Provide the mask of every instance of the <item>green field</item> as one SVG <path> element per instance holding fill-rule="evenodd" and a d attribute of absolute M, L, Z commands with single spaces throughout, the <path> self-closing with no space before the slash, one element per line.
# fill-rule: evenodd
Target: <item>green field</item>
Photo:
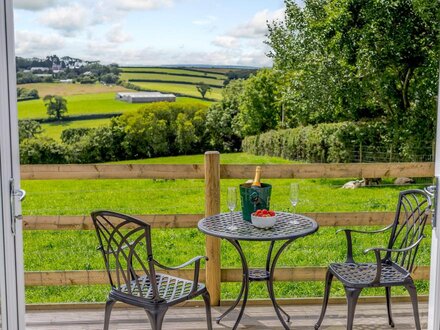
<path fill-rule="evenodd" d="M 24 180 L 21 185 L 27 192 L 27 198 L 23 204 L 23 215 L 87 215 L 94 209 L 108 209 L 129 214 L 183 214 L 204 212 L 204 180 L 106 180 Z M 288 189 L 289 183 L 293 181 L 300 183 L 300 201 L 297 208 L 297 212 L 376 211 L 391 211 L 395 209 L 398 192 L 405 188 L 423 187 L 423 185 L 401 186 L 385 185 L 391 181 L 384 181 L 384 186 L 345 190 L 339 187 L 349 179 L 311 179 L 307 180 L 265 179 L 263 174 L 263 182 L 271 183 L 273 187 L 271 207 L 276 210 L 289 210 Z M 94 231 L 24 231 L 25 267 L 26 271 L 103 269 L 102 257 L 96 249 L 97 242 Z M 345 238 L 341 234 L 335 235 L 337 228 L 323 226 L 316 234 L 296 241 L 283 253 L 278 264 L 282 267 L 327 265 L 331 261 L 344 260 Z M 195 229 L 153 229 L 153 245 L 157 259 L 165 264 L 177 265 L 195 255 L 204 254 L 205 236 Z M 26 289 L 27 303 L 82 301 L 104 301 L 108 290 L 108 286 L 73 286 L 69 287 L 35 287 Z M 323 296 L 323 281 L 306 283 L 294 282 L 276 283 L 277 297 Z M 285 163 L 289 161 L 277 158 L 265 158 L 239 153 L 221 155 L 221 163 L 238 164 Z M 252 267 L 264 265 L 268 244 L 245 241 L 243 246 Z M 366 247 L 384 245 L 386 239 L 379 235 L 354 239 L 357 248 L 354 254 L 361 260 L 367 260 L 370 256 L 363 256 L 361 252 Z M 230 244 L 222 243 L 222 267 L 240 267 L 238 255 Z M 197 155 L 137 161 L 147 163 L 202 163 L 203 155 Z M 430 228 L 426 232 L 428 238 L 424 241 L 419 253 L 418 265 L 429 265 Z M 222 299 L 231 299 L 237 296 L 239 284 L 225 282 L 222 286 Z M 221 181 L 222 211 L 226 211 L 226 192 L 228 186 L 236 186 L 244 181 L 235 179 Z M 268 297 L 264 285 L 252 283 L 250 293 L 251 298 Z M 336 283 L 331 295 L 344 296 L 343 288 Z M 419 294 L 426 294 L 428 289 L 427 282 L 418 282 Z M 382 290 L 366 290 L 365 294 L 383 294 Z M 393 294 L 404 294 L 402 290 L 393 288 Z M 250 179 L 254 173 L 249 173 Z"/>
<path fill-rule="evenodd" d="M 146 72 L 152 72 L 163 73 L 171 75 L 197 75 L 203 77 L 209 77 L 217 79 L 223 80 L 227 77 L 222 72 L 218 72 L 208 73 L 197 71 L 181 69 L 171 68 L 146 67 L 121 67 L 123 72 L 127 71 Z"/>
<path fill-rule="evenodd" d="M 153 83 L 146 82 L 136 82 L 132 83 L 144 89 L 170 93 L 178 93 L 183 94 L 189 96 L 201 97 L 201 93 L 197 90 L 195 85 L 189 85 L 166 83 L 162 83 L 152 82 Z M 217 100 L 221 99 L 222 93 L 221 95 L 222 89 L 220 88 L 212 88 L 210 92 L 207 93 L 205 97 L 208 98 Z"/>
<path fill-rule="evenodd" d="M 115 93 L 102 93 L 98 94 L 90 94 L 66 96 L 68 112 L 67 115 L 100 114 L 133 111 L 140 108 L 145 104 L 134 104 L 116 100 L 115 99 Z M 46 109 L 43 102 L 40 98 L 39 100 L 34 100 L 19 102 L 18 105 L 18 113 L 19 119 L 24 119 L 47 118 Z M 198 102 L 199 100 L 190 99 L 188 98 L 177 98 L 176 102 L 188 103 L 189 102 Z M 209 102 L 201 100 L 199 101 L 202 102 Z"/>
<path fill-rule="evenodd" d="M 90 94 L 66 96 L 68 112 L 67 115 L 98 114 L 121 112 L 121 113 L 140 108 L 142 104 L 133 104 L 116 100 L 115 99 L 115 93 L 103 93 L 99 94 Z M 33 100 L 21 102 L 18 103 L 18 113 L 19 119 L 47 118 L 46 109 L 43 100 L 39 99 L 40 100 Z"/>
<path fill-rule="evenodd" d="M 61 134 L 63 130 L 71 128 L 96 128 L 100 126 L 105 126 L 109 124 L 110 120 L 109 117 L 105 119 L 79 120 L 75 121 L 66 121 L 46 123 L 41 125 L 43 129 L 43 135 L 50 137 L 56 140 L 60 140 Z"/>
<path fill-rule="evenodd" d="M 221 154 L 220 159 L 221 164 L 260 164 L 258 165 L 266 164 L 290 164 L 294 162 L 285 159 L 277 157 L 259 156 L 249 154 L 245 153 L 231 153 L 227 154 Z M 183 156 L 163 157 L 143 159 L 123 161 L 117 162 L 119 164 L 204 164 L 204 155 L 187 155 Z"/>
<path fill-rule="evenodd" d="M 158 80 L 166 82 L 171 81 L 176 82 L 174 81 L 187 82 L 193 84 L 197 84 L 201 82 L 211 85 L 214 85 L 219 87 L 223 87 L 223 80 L 213 79 L 208 78 L 204 77 L 186 77 L 182 76 L 172 75 L 145 73 L 121 73 L 121 79 L 127 81 L 132 80 Z M 132 83 L 137 84 L 137 81 L 132 81 Z"/>

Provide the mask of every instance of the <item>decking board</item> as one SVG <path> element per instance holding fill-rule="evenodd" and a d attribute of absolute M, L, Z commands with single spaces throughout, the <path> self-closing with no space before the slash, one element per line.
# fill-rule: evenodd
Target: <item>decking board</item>
<path fill-rule="evenodd" d="M 32 310 L 26 313 L 26 330 L 60 330 L 102 330 L 104 313 L 103 309 L 90 309 L 86 310 L 46 310 L 42 311 Z M 203 307 L 176 307 L 170 309 L 166 315 L 163 330 L 183 330 L 206 329 L 205 311 Z M 387 323 L 387 316 L 385 304 L 365 304 L 359 303 L 356 312 L 354 330 L 374 330 L 391 329 Z M 247 306 L 239 329 L 283 329 L 271 306 Z M 112 314 L 110 330 L 139 330 L 150 329 L 146 314 L 140 309 L 115 308 Z M 291 329 L 298 330 L 311 330 L 318 317 L 321 308 L 317 305 L 289 305 L 283 307 L 291 316 Z M 346 304 L 330 304 L 321 329 L 326 330 L 345 330 L 346 314 Z M 411 330 L 415 328 L 411 304 L 407 303 L 394 303 L 393 312 L 396 330 Z M 213 321 L 213 329 L 230 329 L 239 311 L 236 310 L 218 325 Z M 419 308 L 423 330 L 427 325 L 427 303 L 423 302 L 419 304 Z M 227 307 L 212 307 L 213 318 L 221 314 Z"/>

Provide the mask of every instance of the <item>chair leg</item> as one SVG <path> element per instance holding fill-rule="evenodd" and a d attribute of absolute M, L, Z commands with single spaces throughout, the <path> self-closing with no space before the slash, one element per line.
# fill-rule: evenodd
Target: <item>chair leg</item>
<path fill-rule="evenodd" d="M 212 330 L 212 324 L 211 311 L 210 300 L 210 296 L 208 291 L 206 291 L 206 292 L 202 294 L 202 296 L 204 300 L 206 313 L 207 323 L 208 330 Z"/>
<path fill-rule="evenodd" d="M 418 306 L 417 291 L 415 286 L 412 282 L 411 284 L 405 285 L 405 287 L 408 291 L 410 295 L 413 308 L 414 317 L 415 321 L 416 330 L 421 330 L 420 319 L 419 317 Z"/>
<path fill-rule="evenodd" d="M 152 330 L 161 330 L 162 328 L 163 321 L 166 313 L 168 309 L 168 307 L 164 306 L 160 306 L 150 310 L 145 309 L 146 312 L 150 321 L 151 326 Z"/>
<path fill-rule="evenodd" d="M 107 330 L 108 330 L 109 326 L 110 317 L 112 308 L 116 301 L 115 301 L 111 299 L 106 300 L 105 311 L 104 328 L 102 329 Z"/>
<path fill-rule="evenodd" d="M 357 301 L 362 289 L 355 288 L 345 287 L 348 308 L 347 319 L 347 330 L 352 330 L 355 311 Z"/>
<path fill-rule="evenodd" d="M 386 297 L 387 308 L 388 316 L 388 321 L 390 326 L 394 328 L 395 324 L 394 324 L 392 316 L 391 303 L 391 287 L 385 287 Z"/>
<path fill-rule="evenodd" d="M 314 328 L 317 329 L 320 327 L 325 315 L 328 303 L 331 286 L 333 277 L 333 274 L 328 270 L 327 269 L 325 284 L 325 288 L 323 302 L 321 313 L 319 318 Z"/>

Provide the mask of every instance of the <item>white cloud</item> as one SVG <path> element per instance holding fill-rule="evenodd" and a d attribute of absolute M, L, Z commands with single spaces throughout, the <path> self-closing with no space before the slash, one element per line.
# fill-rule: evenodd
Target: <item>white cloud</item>
<path fill-rule="evenodd" d="M 174 5 L 174 0 L 112 0 L 108 2 L 110 2 L 117 8 L 121 10 L 125 10 L 129 11 L 134 10 L 151 10 L 160 8 L 165 7 L 170 7 Z"/>
<path fill-rule="evenodd" d="M 213 44 L 220 47 L 225 48 L 229 48 L 231 49 L 239 47 L 239 42 L 237 38 L 232 36 L 217 36 L 212 43 Z"/>
<path fill-rule="evenodd" d="M 39 22 L 43 24 L 56 30 L 60 30 L 63 34 L 68 35 L 72 35 L 76 32 L 84 29 L 89 23 L 89 11 L 83 6 L 77 3 L 69 6 L 59 7 L 47 10 L 43 12 L 39 15 Z"/>
<path fill-rule="evenodd" d="M 271 22 L 274 20 L 279 20 L 283 19 L 284 15 L 284 9 L 280 9 L 276 11 L 272 12 L 266 9 L 255 14 L 253 18 L 248 22 L 244 24 L 239 25 L 234 29 L 230 33 L 230 35 L 241 38 L 263 38 L 268 31 L 267 26 L 267 22 Z"/>
<path fill-rule="evenodd" d="M 87 59 L 100 59 L 102 63 L 108 63 L 115 62 L 121 65 L 168 65 L 185 64 L 240 65 L 267 66 L 271 66 L 271 60 L 266 57 L 263 52 L 256 50 L 245 52 L 239 49 L 222 49 L 219 51 L 183 51 L 180 49 L 163 49 L 152 46 L 136 49 L 125 49 L 121 46 L 106 42 L 93 41 L 88 44 L 88 48 L 86 52 L 89 58 Z"/>
<path fill-rule="evenodd" d="M 132 36 L 129 34 L 123 31 L 123 28 L 121 24 L 116 24 L 111 27 L 111 29 L 107 32 L 106 37 L 107 41 L 113 43 L 123 43 L 132 40 Z"/>
<path fill-rule="evenodd" d="M 33 11 L 40 10 L 51 7 L 55 4 L 56 0 L 14 0 L 13 2 L 14 8 L 21 9 L 29 10 Z"/>
<path fill-rule="evenodd" d="M 55 52 L 64 48 L 65 43 L 64 40 L 61 36 L 54 34 L 45 34 L 28 31 L 16 31 L 15 41 L 16 45 L 16 52 L 17 56 L 31 57 L 36 56 L 38 57 L 44 55 L 44 56 Z"/>
<path fill-rule="evenodd" d="M 215 22 L 218 19 L 214 16 L 207 16 L 207 17 L 197 20 L 192 21 L 193 24 L 196 25 L 209 25 Z"/>

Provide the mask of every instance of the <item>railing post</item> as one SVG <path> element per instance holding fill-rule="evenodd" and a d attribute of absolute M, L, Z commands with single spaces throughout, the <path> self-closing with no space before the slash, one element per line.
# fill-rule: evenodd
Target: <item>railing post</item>
<path fill-rule="evenodd" d="M 216 151 L 207 151 L 204 158 L 205 164 L 205 217 L 220 213 L 220 153 Z M 209 259 L 206 265 L 206 285 L 211 297 L 211 304 L 216 306 L 220 305 L 221 266 L 220 255 L 220 239 L 208 235 L 206 238 L 206 254 Z"/>

